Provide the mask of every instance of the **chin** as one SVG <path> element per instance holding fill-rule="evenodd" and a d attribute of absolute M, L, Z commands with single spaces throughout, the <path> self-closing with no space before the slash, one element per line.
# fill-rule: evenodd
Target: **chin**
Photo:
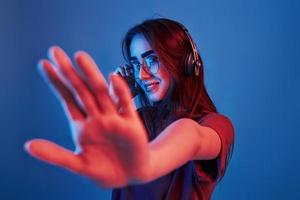
<path fill-rule="evenodd" d="M 160 99 L 152 96 L 148 96 L 148 100 L 153 103 L 160 101 Z"/>
<path fill-rule="evenodd" d="M 160 93 L 156 94 L 148 94 L 147 96 L 150 102 L 155 103 L 160 101 L 163 100 L 163 96 L 165 96 L 160 94 Z"/>

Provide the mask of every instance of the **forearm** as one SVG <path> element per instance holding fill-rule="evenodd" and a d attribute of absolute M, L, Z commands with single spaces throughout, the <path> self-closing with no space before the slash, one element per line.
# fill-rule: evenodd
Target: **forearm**
<path fill-rule="evenodd" d="M 183 165 L 188 161 L 194 158 L 198 150 L 199 146 L 198 142 L 200 138 L 195 125 L 196 122 L 189 119 L 182 119 L 175 122 L 170 125 L 154 140 L 149 144 L 150 153 L 151 171 L 150 179 L 154 180 L 155 179 L 166 174 L 175 169 Z"/>
<path fill-rule="evenodd" d="M 201 126 L 196 122 L 190 119 L 185 118 L 176 121 L 167 127 L 156 139 L 149 143 L 150 155 L 150 162 L 151 164 L 149 168 L 150 174 L 149 172 L 148 182 L 162 176 L 185 164 L 187 162 L 191 160 L 206 160 L 215 158 L 219 153 L 221 147 L 221 143 L 219 138 L 216 132 L 210 128 Z"/>

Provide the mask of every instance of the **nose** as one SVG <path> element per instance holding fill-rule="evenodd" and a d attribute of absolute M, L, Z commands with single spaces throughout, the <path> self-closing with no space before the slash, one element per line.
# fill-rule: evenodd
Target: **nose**
<path fill-rule="evenodd" d="M 151 74 L 145 70 L 145 69 L 142 65 L 139 72 L 139 79 L 142 80 L 147 80 L 147 79 L 151 78 Z"/>

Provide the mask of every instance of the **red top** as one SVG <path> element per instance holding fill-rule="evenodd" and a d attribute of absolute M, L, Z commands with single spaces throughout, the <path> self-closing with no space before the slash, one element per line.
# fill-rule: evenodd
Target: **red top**
<path fill-rule="evenodd" d="M 172 200 L 181 199 L 189 199 L 205 200 L 210 199 L 213 191 L 218 181 L 224 175 L 234 140 L 234 130 L 231 121 L 223 115 L 216 113 L 211 113 L 197 120 L 201 125 L 214 129 L 220 137 L 222 146 L 220 154 L 216 159 L 210 160 L 206 160 L 190 161 L 166 175 L 144 185 L 134 185 L 119 189 L 114 189 L 112 193 L 112 199 L 117 200 L 126 199 L 130 200 L 137 199 L 151 199 L 155 200 L 162 199 Z M 164 125 L 164 127 L 176 120 L 174 118 Z M 159 129 L 160 132 L 161 127 Z"/>

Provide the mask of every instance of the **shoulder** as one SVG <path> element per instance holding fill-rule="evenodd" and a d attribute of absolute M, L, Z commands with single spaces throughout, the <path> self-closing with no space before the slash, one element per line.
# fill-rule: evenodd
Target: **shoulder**
<path fill-rule="evenodd" d="M 212 160 L 204 161 L 197 162 L 200 164 L 201 162 L 201 170 L 195 170 L 198 171 L 198 175 L 204 173 L 202 172 L 206 172 L 203 174 L 208 174 L 212 177 L 216 178 L 217 177 L 220 179 L 224 174 L 233 149 L 234 141 L 234 127 L 230 119 L 226 116 L 222 114 L 216 113 L 210 113 L 196 120 L 201 126 L 205 126 L 210 128 L 214 130 L 218 135 L 221 141 L 221 150 L 218 155 L 216 159 Z"/>
<path fill-rule="evenodd" d="M 210 113 L 202 117 L 196 119 L 196 120 L 201 126 L 205 126 L 213 129 L 217 132 L 220 137 L 226 136 L 228 139 L 233 140 L 234 134 L 234 127 L 232 121 L 226 116 L 222 114 L 218 113 Z"/>
<path fill-rule="evenodd" d="M 202 124 L 200 123 L 214 122 L 212 121 L 219 122 L 226 122 L 231 124 L 231 120 L 226 116 L 220 113 L 219 113 L 214 112 L 210 113 L 201 117 L 199 117 L 197 118 L 199 123 Z"/>

